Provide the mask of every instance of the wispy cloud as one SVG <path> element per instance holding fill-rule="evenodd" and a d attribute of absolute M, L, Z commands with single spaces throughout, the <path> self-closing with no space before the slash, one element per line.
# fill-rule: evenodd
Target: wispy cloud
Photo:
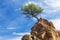
<path fill-rule="evenodd" d="M 29 32 L 17 33 L 15 32 L 11 33 L 14 35 L 18 35 L 22 36 L 26 34 L 31 34 Z"/>
<path fill-rule="evenodd" d="M 52 12 L 50 11 L 55 12 L 59 10 L 60 10 L 60 0 L 44 0 L 44 3 L 48 6 L 50 6 L 48 7 L 53 9 L 51 10 L 49 11 Z"/>
<path fill-rule="evenodd" d="M 22 36 L 18 37 L 7 39 L 8 40 L 21 40 Z"/>
<path fill-rule="evenodd" d="M 31 34 L 29 32 L 19 33 L 13 32 L 12 34 L 17 36 L 14 37 L 10 37 L 12 38 L 8 37 L 0 36 L 0 40 L 21 40 L 22 36 L 26 34 Z M 19 36 L 18 37 L 18 35 L 19 35 Z"/>
<path fill-rule="evenodd" d="M 8 27 L 5 29 L 10 30 L 17 29 L 14 27 Z"/>
<path fill-rule="evenodd" d="M 58 31 L 59 29 L 60 31 L 60 19 L 55 19 L 51 20 Z"/>
<path fill-rule="evenodd" d="M 45 0 L 44 2 L 48 5 L 54 8 L 60 8 L 60 0 Z"/>
<path fill-rule="evenodd" d="M 25 4 L 26 5 L 33 3 L 37 5 L 37 3 L 33 1 L 30 1 Z"/>
<path fill-rule="evenodd" d="M 0 40 L 21 40 L 22 36 L 20 36 L 18 37 L 7 38 L 9 37 L 5 38 L 7 37 L 0 37 Z"/>
<path fill-rule="evenodd" d="M 10 39 L 6 39 L 9 40 L 21 40 L 22 36 L 26 34 L 31 34 L 29 32 L 19 33 L 14 32 L 11 34 L 16 35 L 21 35 L 18 37 L 12 38 Z"/>

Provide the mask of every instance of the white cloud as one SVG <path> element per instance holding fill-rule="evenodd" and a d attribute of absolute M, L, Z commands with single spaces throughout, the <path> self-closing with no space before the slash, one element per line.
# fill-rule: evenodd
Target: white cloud
<path fill-rule="evenodd" d="M 0 36 L 0 40 L 21 40 L 22 36 L 17 37 L 7 38 L 9 37 L 4 37 Z"/>
<path fill-rule="evenodd" d="M 26 34 L 31 34 L 29 32 L 19 33 L 14 32 L 11 34 L 16 35 L 20 35 L 20 37 L 12 38 L 14 39 L 8 39 L 11 40 L 21 40 L 22 36 Z"/>
<path fill-rule="evenodd" d="M 25 4 L 26 5 L 31 4 L 32 3 L 37 5 L 37 3 L 33 1 L 30 1 Z"/>
<path fill-rule="evenodd" d="M 14 32 L 11 34 L 16 35 L 21 35 L 19 36 L 10 38 L 8 37 L 0 36 L 0 40 L 21 40 L 22 36 L 26 34 L 31 34 L 29 32 L 19 33 Z"/>
<path fill-rule="evenodd" d="M 12 30 L 17 28 L 12 27 L 8 27 L 5 29 Z"/>
<path fill-rule="evenodd" d="M 60 10 L 60 0 L 44 0 L 44 2 L 47 6 L 46 5 L 46 9 L 48 9 L 47 11 L 50 12 L 55 12 Z M 50 7 L 51 9 L 50 11 L 49 9 Z"/>
<path fill-rule="evenodd" d="M 57 9 L 50 9 L 52 10 L 48 9 L 44 9 L 43 11 L 44 13 L 48 13 L 51 14 L 56 12 L 57 11 L 59 10 Z"/>
<path fill-rule="evenodd" d="M 60 0 L 45 0 L 44 2 L 48 5 L 55 8 L 60 8 Z"/>
<path fill-rule="evenodd" d="M 14 32 L 11 34 L 15 35 L 19 35 L 22 36 L 26 34 L 31 34 L 29 32 L 23 33 L 18 33 Z"/>
<path fill-rule="evenodd" d="M 55 26 L 57 30 L 60 30 L 60 19 L 53 19 L 55 20 L 51 20 Z"/>
<path fill-rule="evenodd" d="M 21 40 L 22 36 L 18 37 L 7 39 L 5 40 Z"/>

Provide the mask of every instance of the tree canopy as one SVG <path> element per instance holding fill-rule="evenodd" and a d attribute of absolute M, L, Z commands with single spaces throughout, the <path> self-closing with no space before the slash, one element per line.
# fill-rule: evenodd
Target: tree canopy
<path fill-rule="evenodd" d="M 38 7 L 38 6 L 32 3 L 31 4 L 25 5 L 24 5 L 22 9 L 23 9 L 23 14 L 27 14 L 31 15 L 31 16 L 36 18 L 38 20 L 37 14 L 38 15 L 39 13 L 40 15 L 43 10 L 43 8 L 42 7 Z"/>

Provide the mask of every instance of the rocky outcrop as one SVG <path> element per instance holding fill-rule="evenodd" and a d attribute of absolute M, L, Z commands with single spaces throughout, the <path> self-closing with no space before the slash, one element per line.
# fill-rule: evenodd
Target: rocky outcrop
<path fill-rule="evenodd" d="M 60 40 L 59 37 L 60 39 L 60 31 L 57 31 L 52 22 L 45 19 L 40 18 L 39 21 L 40 22 L 38 22 L 31 28 L 31 32 L 30 35 L 24 35 L 22 38 L 22 40 Z"/>

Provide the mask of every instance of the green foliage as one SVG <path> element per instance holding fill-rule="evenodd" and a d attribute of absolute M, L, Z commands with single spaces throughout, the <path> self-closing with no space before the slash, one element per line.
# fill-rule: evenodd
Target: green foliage
<path fill-rule="evenodd" d="M 34 17 L 38 15 L 39 13 L 40 15 L 43 10 L 43 8 L 42 7 L 38 7 L 38 6 L 32 3 L 24 6 L 23 6 L 22 10 L 23 8 L 23 14 L 28 14 L 34 16 Z"/>

